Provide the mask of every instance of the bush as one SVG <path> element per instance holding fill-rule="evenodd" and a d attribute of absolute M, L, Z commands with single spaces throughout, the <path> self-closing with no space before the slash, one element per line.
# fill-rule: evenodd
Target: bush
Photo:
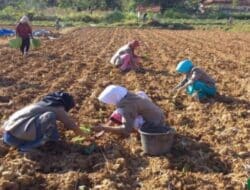
<path fill-rule="evenodd" d="M 48 16 L 44 15 L 40 14 L 42 15 L 34 15 L 33 18 L 34 21 L 55 21 L 57 18 L 57 16 Z"/>
<path fill-rule="evenodd" d="M 205 18 L 216 19 L 226 19 L 231 15 L 222 12 L 212 11 L 213 12 L 208 12 L 205 16 L 207 17 Z"/>
<path fill-rule="evenodd" d="M 32 21 L 34 18 L 35 13 L 33 12 L 29 12 L 25 15 L 29 16 L 27 17 Z"/>
<path fill-rule="evenodd" d="M 83 14 L 70 14 L 72 15 L 62 17 L 61 19 L 64 21 L 77 22 L 81 22 L 90 23 L 90 22 L 94 23 L 98 23 L 100 19 L 98 18 L 100 17 L 91 16 L 93 15 Z"/>
<path fill-rule="evenodd" d="M 137 15 L 133 12 L 128 12 L 123 14 L 126 14 L 124 15 L 126 20 L 137 20 Z"/>
<path fill-rule="evenodd" d="M 187 19 L 192 17 L 191 15 L 187 13 L 182 10 L 173 9 L 169 9 L 164 12 L 163 17 L 168 18 L 172 18 L 176 19 L 185 18 Z"/>
<path fill-rule="evenodd" d="M 5 7 L 1 12 L 0 10 L 0 18 L 4 20 L 16 20 L 20 19 L 21 15 L 22 17 L 24 13 L 22 11 L 18 10 L 15 8 L 11 6 L 9 6 Z"/>
<path fill-rule="evenodd" d="M 111 13 L 109 13 L 107 14 L 104 19 L 105 21 L 110 23 L 114 22 L 118 22 L 122 21 L 125 17 L 123 13 L 119 11 L 115 11 Z"/>
<path fill-rule="evenodd" d="M 0 20 L 5 20 L 12 21 L 16 21 L 17 20 L 14 16 L 8 15 L 0 14 Z"/>
<path fill-rule="evenodd" d="M 94 17 L 88 16 L 90 15 L 86 15 L 82 17 L 81 20 L 82 22 L 89 23 L 89 22 L 98 23 L 99 21 L 99 19 Z"/>
<path fill-rule="evenodd" d="M 235 13 L 231 15 L 233 18 L 243 20 L 249 20 L 250 18 L 250 13 Z"/>

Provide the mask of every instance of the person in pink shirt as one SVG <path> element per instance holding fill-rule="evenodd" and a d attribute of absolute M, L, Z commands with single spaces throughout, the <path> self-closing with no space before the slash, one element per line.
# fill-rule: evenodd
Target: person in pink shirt
<path fill-rule="evenodd" d="M 140 46 L 139 41 L 135 40 L 132 41 L 118 49 L 117 51 L 111 59 L 110 62 L 122 71 L 127 72 L 125 71 L 136 70 L 140 68 L 139 63 L 140 62 L 139 55 L 138 57 L 135 53 L 135 49 Z"/>

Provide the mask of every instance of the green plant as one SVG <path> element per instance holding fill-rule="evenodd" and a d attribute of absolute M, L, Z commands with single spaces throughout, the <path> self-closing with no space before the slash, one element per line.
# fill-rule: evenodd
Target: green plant
<path fill-rule="evenodd" d="M 91 133 L 91 130 L 90 126 L 86 125 L 81 125 L 80 128 L 83 132 L 87 133 Z"/>
<path fill-rule="evenodd" d="M 77 136 L 71 139 L 71 141 L 75 143 L 80 143 L 84 141 L 85 139 L 85 137 Z"/>
<path fill-rule="evenodd" d="M 166 18 L 173 18 L 177 19 L 184 18 L 191 18 L 191 15 L 183 11 L 175 9 L 168 9 L 164 12 L 163 17 Z"/>
<path fill-rule="evenodd" d="M 123 13 L 125 17 L 126 20 L 137 20 L 137 15 L 133 12 L 126 12 L 124 13 Z"/>
<path fill-rule="evenodd" d="M 124 14 L 120 11 L 116 11 L 109 13 L 105 16 L 104 20 L 107 22 L 111 23 L 115 22 L 119 22 L 123 20 L 125 18 Z"/>
<path fill-rule="evenodd" d="M 53 15 L 49 16 L 42 14 L 38 15 L 34 15 L 33 17 L 33 20 L 40 21 L 55 21 L 57 18 L 57 16 Z"/>

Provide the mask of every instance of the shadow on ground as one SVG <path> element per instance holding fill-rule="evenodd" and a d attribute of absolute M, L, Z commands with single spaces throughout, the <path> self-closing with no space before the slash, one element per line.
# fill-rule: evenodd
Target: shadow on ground
<path fill-rule="evenodd" d="M 199 142 L 198 138 L 196 141 L 195 137 L 185 136 L 178 134 L 177 134 L 175 138 L 175 140 L 171 153 L 172 153 L 170 157 L 169 157 L 171 165 L 170 168 L 173 169 L 179 170 L 183 172 L 191 171 L 191 172 L 214 173 L 221 173 L 226 174 L 230 172 L 231 170 L 231 165 L 227 161 L 223 160 L 219 157 L 220 155 L 213 150 L 208 143 L 203 142 Z"/>

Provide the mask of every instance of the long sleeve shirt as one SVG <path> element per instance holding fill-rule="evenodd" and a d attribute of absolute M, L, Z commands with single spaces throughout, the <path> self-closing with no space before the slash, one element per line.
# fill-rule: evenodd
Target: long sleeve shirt
<path fill-rule="evenodd" d="M 27 140 L 34 140 L 36 136 L 36 123 L 35 121 L 36 117 L 46 112 L 51 112 L 55 113 L 56 117 L 56 120 L 61 121 L 64 125 L 66 128 L 71 129 L 76 127 L 75 123 L 73 121 L 68 115 L 67 113 L 62 106 L 56 107 L 39 105 L 39 103 L 35 103 L 25 107 L 11 115 L 8 120 L 4 123 L 3 127 L 4 127 L 5 131 L 9 131 L 12 135 L 20 139 Z"/>
<path fill-rule="evenodd" d="M 196 67 L 195 67 L 188 73 L 187 73 L 185 77 L 176 87 L 177 88 L 184 86 L 187 83 L 192 84 L 196 81 L 200 81 L 205 83 L 209 86 L 215 86 L 215 80 L 211 78 L 208 74 L 201 69 Z"/>
<path fill-rule="evenodd" d="M 121 56 L 125 54 L 130 54 L 132 58 L 134 55 L 134 53 L 131 47 L 127 44 L 118 49 L 116 53 L 113 56 L 110 61 L 110 63 L 116 66 L 118 66 L 122 64 L 122 61 L 120 57 Z"/>
<path fill-rule="evenodd" d="M 118 104 L 117 107 L 118 108 L 122 111 L 122 114 L 124 118 L 123 125 L 125 126 L 125 130 L 128 134 L 129 133 L 133 130 L 135 120 L 138 115 L 142 116 L 142 117 L 145 121 L 145 123 L 150 123 L 155 126 L 160 126 L 164 125 L 164 114 L 162 110 L 150 100 L 143 98 L 135 94 L 129 92 Z"/>
<path fill-rule="evenodd" d="M 32 36 L 32 30 L 29 24 L 27 23 L 18 23 L 17 27 L 16 28 L 16 33 L 19 37 L 24 38 L 28 38 L 31 34 Z"/>

